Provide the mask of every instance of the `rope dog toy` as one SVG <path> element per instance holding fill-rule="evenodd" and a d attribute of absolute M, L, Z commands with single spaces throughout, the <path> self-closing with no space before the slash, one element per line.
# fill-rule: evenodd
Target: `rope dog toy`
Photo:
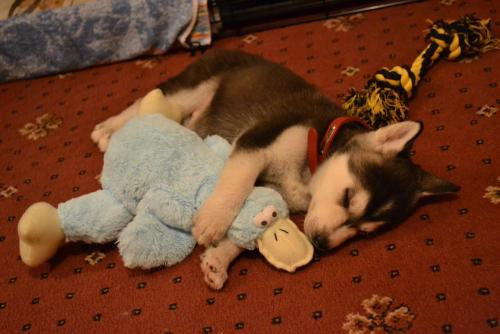
<path fill-rule="evenodd" d="M 440 59 L 456 60 L 461 58 L 470 57 L 496 49 L 500 49 L 500 40 L 494 37 L 489 27 L 490 19 L 479 19 L 472 16 L 466 16 L 458 20 L 452 21 L 439 20 L 434 22 L 428 20 L 432 25 L 429 32 L 426 36 L 426 41 L 431 41 L 410 66 L 396 66 L 390 69 L 384 67 L 380 70 L 369 80 L 364 89 L 357 91 L 352 89 L 343 106 L 349 115 L 359 117 L 375 129 L 380 127 L 405 120 L 408 112 L 408 100 L 413 94 L 417 85 L 433 64 Z"/>

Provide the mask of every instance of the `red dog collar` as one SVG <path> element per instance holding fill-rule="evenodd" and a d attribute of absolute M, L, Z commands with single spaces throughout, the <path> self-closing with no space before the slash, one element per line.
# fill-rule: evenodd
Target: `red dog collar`
<path fill-rule="evenodd" d="M 308 134 L 308 157 L 309 167 L 312 174 L 316 172 L 317 166 L 325 160 L 327 156 L 334 139 L 337 134 L 339 129 L 346 123 L 354 122 L 360 124 L 368 129 L 370 127 L 359 118 L 353 116 L 351 117 L 341 117 L 337 118 L 331 122 L 327 129 L 324 136 L 321 141 L 321 142 L 318 148 L 318 134 L 316 128 L 310 128 Z"/>

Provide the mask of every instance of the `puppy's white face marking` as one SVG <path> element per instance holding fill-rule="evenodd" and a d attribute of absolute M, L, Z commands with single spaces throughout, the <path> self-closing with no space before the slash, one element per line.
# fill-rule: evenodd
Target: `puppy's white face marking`
<path fill-rule="evenodd" d="M 327 239 L 328 241 L 328 247 L 331 248 L 339 246 L 341 244 L 347 240 L 355 236 L 358 232 L 359 231 L 355 228 L 346 226 L 341 226 L 329 235 Z"/>
<path fill-rule="evenodd" d="M 346 240 L 357 234 L 358 228 L 348 222 L 355 222 L 362 217 L 370 199 L 369 193 L 361 186 L 349 169 L 349 154 L 341 154 L 335 155 L 323 163 L 312 178 L 310 183 L 311 203 L 305 219 L 304 228 L 306 233 L 313 242 L 319 235 L 323 240 L 323 244 L 327 243 L 326 247 L 331 248 L 339 245 Z"/>
<path fill-rule="evenodd" d="M 380 227 L 381 226 L 385 224 L 385 222 L 367 222 L 359 225 L 359 230 L 364 232 L 366 233 L 370 233 L 374 231 Z"/>

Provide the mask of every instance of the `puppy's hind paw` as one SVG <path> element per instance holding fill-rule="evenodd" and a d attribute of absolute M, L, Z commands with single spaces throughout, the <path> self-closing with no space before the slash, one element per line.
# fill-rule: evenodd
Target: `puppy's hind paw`
<path fill-rule="evenodd" d="M 105 122 L 98 124 L 94 129 L 91 134 L 91 138 L 93 142 L 97 144 L 101 152 L 105 152 L 107 149 L 109 142 L 111 136 L 113 132 L 110 128 L 106 126 Z"/>
<path fill-rule="evenodd" d="M 204 280 L 208 286 L 215 290 L 221 290 L 228 278 L 227 272 L 227 268 L 209 249 L 202 254 L 201 259 L 201 269 L 204 275 Z"/>

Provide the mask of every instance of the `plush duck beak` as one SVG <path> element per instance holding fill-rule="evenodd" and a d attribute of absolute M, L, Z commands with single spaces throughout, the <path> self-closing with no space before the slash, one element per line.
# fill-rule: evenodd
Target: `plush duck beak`
<path fill-rule="evenodd" d="M 299 267 L 306 265 L 312 260 L 314 250 L 312 245 L 307 238 L 290 219 L 280 219 L 274 224 L 266 229 L 257 240 L 257 245 L 260 252 L 266 259 L 270 263 L 277 268 L 285 270 L 289 272 L 294 272 Z"/>

